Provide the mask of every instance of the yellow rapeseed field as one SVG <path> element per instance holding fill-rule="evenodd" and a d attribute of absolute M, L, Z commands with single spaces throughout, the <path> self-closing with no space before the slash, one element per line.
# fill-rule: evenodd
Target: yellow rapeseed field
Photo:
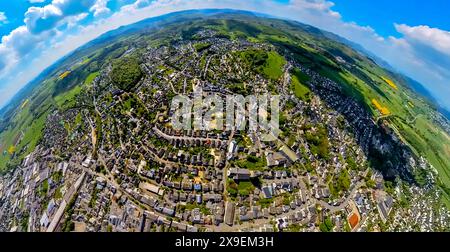
<path fill-rule="evenodd" d="M 13 155 L 14 154 L 16 150 L 15 146 L 10 146 L 8 149 L 8 154 Z"/>
<path fill-rule="evenodd" d="M 59 78 L 60 79 L 62 80 L 63 79 L 68 76 L 71 72 L 70 71 L 66 71 L 60 75 Z"/>
<path fill-rule="evenodd" d="M 389 109 L 380 105 L 380 104 L 376 99 L 372 99 L 372 102 L 379 112 L 383 115 L 389 115 L 390 113 Z"/>
<path fill-rule="evenodd" d="M 22 103 L 21 108 L 22 109 L 29 103 L 29 99 L 27 99 Z"/>
<path fill-rule="evenodd" d="M 398 90 L 398 88 L 396 84 L 392 81 L 389 79 L 385 77 L 381 77 L 387 84 L 396 90 Z"/>

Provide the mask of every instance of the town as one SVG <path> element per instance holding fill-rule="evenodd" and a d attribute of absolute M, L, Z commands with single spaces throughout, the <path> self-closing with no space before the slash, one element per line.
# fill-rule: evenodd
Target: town
<path fill-rule="evenodd" d="M 195 33 L 196 41 L 182 40 L 170 46 L 155 46 L 140 50 L 134 47 L 122 51 L 117 64 L 109 62 L 77 98 L 75 106 L 66 110 L 55 110 L 47 117 L 43 139 L 37 148 L 23 160 L 19 167 L 0 178 L 0 231 L 51 232 L 55 231 L 98 232 L 151 232 L 252 231 L 265 232 L 288 231 L 337 232 L 402 231 L 449 231 L 450 213 L 440 202 L 440 190 L 432 186 L 437 175 L 426 159 L 414 157 L 405 145 L 382 121 L 375 120 L 355 99 L 345 96 L 341 86 L 299 63 L 286 52 L 264 43 L 228 39 L 212 30 L 204 29 Z M 172 126 L 171 98 L 181 94 L 191 97 L 199 87 L 203 96 L 215 95 L 224 99 L 230 95 L 266 94 L 280 96 L 279 134 L 269 142 L 262 138 L 270 125 L 259 124 L 253 129 L 246 125 L 228 130 L 179 130 Z M 427 171 L 426 184 L 421 186 L 414 183 L 412 172 L 418 169 Z M 258 61 L 271 60 L 280 66 L 279 71 Z M 213 115 L 208 123 L 213 129 L 219 117 Z M 231 116 L 221 111 L 220 119 Z M 298 92 L 299 87 L 310 92 Z M 201 109 L 191 113 L 206 113 Z"/>

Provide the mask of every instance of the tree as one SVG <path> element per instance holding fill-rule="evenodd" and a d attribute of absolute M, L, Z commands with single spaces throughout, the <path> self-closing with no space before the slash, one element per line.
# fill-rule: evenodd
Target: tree
<path fill-rule="evenodd" d="M 414 177 L 417 184 L 422 187 L 427 183 L 427 171 L 424 169 L 417 169 L 414 173 Z"/>
<path fill-rule="evenodd" d="M 326 217 L 324 221 L 324 222 L 319 225 L 319 230 L 320 228 L 321 232 L 331 232 L 333 230 L 334 226 L 330 218 L 331 217 Z"/>
<path fill-rule="evenodd" d="M 118 60 L 113 63 L 113 67 L 111 72 L 111 76 L 113 83 L 117 85 L 120 88 L 126 91 L 130 91 L 139 81 L 142 78 L 143 74 L 137 59 L 133 57 L 128 57 Z"/>
<path fill-rule="evenodd" d="M 349 156 L 349 158 L 348 156 L 346 162 L 347 160 L 347 163 L 348 167 L 352 170 L 358 170 L 358 166 L 353 158 Z"/>
<path fill-rule="evenodd" d="M 310 145 L 310 149 L 313 154 L 318 156 L 326 160 L 330 159 L 329 145 L 328 134 L 327 130 L 324 126 L 320 125 L 321 126 L 318 126 L 317 132 L 313 133 L 308 131 L 305 136 L 307 141 Z"/>
<path fill-rule="evenodd" d="M 370 179 L 366 182 L 367 187 L 370 188 L 375 188 L 376 186 L 376 184 L 374 180 Z"/>
<path fill-rule="evenodd" d="M 341 191 L 345 191 L 349 189 L 350 188 L 350 184 L 351 182 L 349 174 L 347 170 L 343 169 L 339 175 L 338 180 L 338 189 Z"/>

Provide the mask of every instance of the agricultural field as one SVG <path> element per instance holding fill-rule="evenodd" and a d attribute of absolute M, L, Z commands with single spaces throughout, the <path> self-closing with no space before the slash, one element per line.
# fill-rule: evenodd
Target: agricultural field
<path fill-rule="evenodd" d="M 54 77 L 45 80 L 42 85 L 38 86 L 33 94 L 30 98 L 25 99 L 11 117 L 7 128 L 0 133 L 0 172 L 6 172 L 12 167 L 16 166 L 25 157 L 34 150 L 39 143 L 41 139 L 48 115 L 56 108 L 63 109 L 71 108 L 75 105 L 76 97 L 84 88 L 88 87 L 99 73 L 95 72 L 88 75 L 83 82 L 83 85 L 72 85 L 72 87 L 55 96 L 52 95 L 57 93 L 58 86 L 65 80 L 69 79 L 72 74 L 77 74 L 77 72 L 65 71 L 61 74 L 55 74 Z M 76 70 L 84 64 L 78 64 L 72 70 Z"/>
<path fill-rule="evenodd" d="M 0 155 L 0 171 L 6 171 L 9 165 L 13 165 L 30 153 L 35 147 L 39 143 L 49 110 L 50 105 L 48 99 L 42 102 L 39 108 L 33 110 L 35 102 L 32 98 L 29 105 L 19 109 L 11 120 L 12 122 L 7 129 L 0 133 L 0 146 L 4 146 Z"/>

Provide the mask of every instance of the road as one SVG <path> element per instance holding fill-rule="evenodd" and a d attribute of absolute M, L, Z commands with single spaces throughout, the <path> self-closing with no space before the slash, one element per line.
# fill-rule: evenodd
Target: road
<path fill-rule="evenodd" d="M 358 189 L 365 185 L 364 181 L 361 181 L 356 184 L 351 191 L 344 201 L 344 202 L 337 206 L 330 206 L 327 202 L 313 198 L 310 194 L 303 182 L 300 176 L 300 183 L 302 190 L 306 190 L 306 194 L 308 201 L 306 199 L 307 205 L 316 204 L 320 205 L 322 208 L 327 209 L 332 213 L 344 210 L 345 208 L 356 193 Z M 208 228 L 215 231 L 226 232 L 238 231 L 244 229 L 252 227 L 256 227 L 271 223 L 270 222 L 270 219 L 257 219 L 252 222 L 244 222 L 246 223 L 231 226 L 225 225 L 227 224 L 222 223 L 218 226 L 209 225 Z M 294 213 L 299 211 L 299 208 L 293 210 L 291 209 L 285 213 L 278 216 L 272 217 L 277 219 L 287 217 Z M 304 224 L 310 220 L 306 218 L 299 222 Z"/>
<path fill-rule="evenodd" d="M 65 210 L 66 207 L 68 203 L 65 199 L 61 203 L 52 219 L 52 220 L 47 229 L 46 232 L 51 232 L 55 231 L 56 228 L 60 222 L 62 217 L 63 217 Z M 85 176 L 85 172 L 82 173 L 82 174 L 77 180 L 73 186 L 73 190 L 68 190 L 69 196 L 64 195 L 64 199 L 66 197 L 70 200 L 78 191 L 81 186 Z"/>
<path fill-rule="evenodd" d="M 317 200 L 313 199 L 318 204 L 322 207 L 326 209 L 330 210 L 331 213 L 334 213 L 342 210 L 346 207 L 349 202 L 353 197 L 359 188 L 360 188 L 366 183 L 362 182 L 359 182 L 354 186 L 349 195 L 344 201 L 344 202 L 337 206 L 334 206 L 330 205 L 326 202 L 321 200 Z"/>
<path fill-rule="evenodd" d="M 176 136 L 167 135 L 155 126 L 154 125 L 153 129 L 156 134 L 161 137 L 167 140 L 177 140 L 192 141 L 196 141 L 198 140 L 204 142 L 208 141 L 218 143 L 219 145 L 222 144 L 222 140 L 218 139 L 209 138 L 195 137 Z"/>
<path fill-rule="evenodd" d="M 224 186 L 223 195 L 225 206 L 228 200 L 227 189 L 228 169 L 230 165 L 227 158 L 226 158 L 225 162 L 225 166 L 223 170 L 222 182 Z M 227 147 L 230 145 L 233 140 L 235 132 L 234 129 L 231 133 L 229 138 L 227 142 Z"/>

